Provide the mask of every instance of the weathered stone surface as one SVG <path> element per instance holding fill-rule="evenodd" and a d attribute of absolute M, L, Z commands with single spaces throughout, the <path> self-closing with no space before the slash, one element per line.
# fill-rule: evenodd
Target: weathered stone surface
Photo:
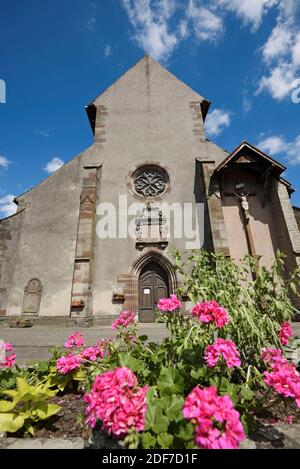
<path fill-rule="evenodd" d="M 87 443 L 87 448 L 92 449 L 122 449 L 123 447 L 117 440 L 110 437 L 104 432 L 96 430 L 94 430 L 92 434 L 92 436 L 88 444 Z"/>
<path fill-rule="evenodd" d="M 84 449 L 85 443 L 83 439 L 79 437 L 67 439 L 61 438 L 23 438 L 6 438 L 0 439 L 0 449 Z"/>
<path fill-rule="evenodd" d="M 243 441 L 240 445 L 240 449 L 247 449 L 245 450 L 252 449 L 256 449 L 256 443 L 253 441 L 247 438 L 247 439 Z"/>
<path fill-rule="evenodd" d="M 256 443 L 256 448 L 261 449 L 300 449 L 300 424 L 281 424 L 283 425 L 265 426 L 260 428 L 256 433 L 251 436 L 250 441 Z"/>

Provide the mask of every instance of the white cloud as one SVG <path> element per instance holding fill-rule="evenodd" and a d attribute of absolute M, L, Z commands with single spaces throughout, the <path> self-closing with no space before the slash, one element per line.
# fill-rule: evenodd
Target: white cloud
<path fill-rule="evenodd" d="M 154 59 L 164 61 L 171 55 L 180 42 L 193 34 L 196 40 L 201 41 L 216 41 L 223 30 L 223 24 L 222 17 L 203 4 L 200 0 L 188 0 L 184 5 L 176 0 L 120 0 L 128 15 L 130 21 L 134 29 L 134 38 L 137 43 L 147 54 L 151 55 Z M 174 18 L 175 11 L 178 15 Z"/>
<path fill-rule="evenodd" d="M 247 114 L 252 108 L 252 103 L 250 99 L 248 98 L 247 93 L 244 92 L 243 94 L 242 105 L 244 113 L 245 114 Z"/>
<path fill-rule="evenodd" d="M 282 136 L 278 136 L 274 136 L 266 137 L 258 143 L 258 147 L 263 151 L 272 155 L 275 155 L 284 151 L 286 147 L 286 143 Z"/>
<path fill-rule="evenodd" d="M 275 100 L 281 100 L 290 95 L 293 88 L 293 82 L 300 76 L 300 25 L 297 17 L 300 6 L 299 0 L 184 0 L 119 0 L 125 8 L 134 31 L 134 39 L 143 51 L 159 61 L 166 61 L 182 41 L 188 38 L 192 38 L 198 42 L 218 42 L 225 30 L 225 23 L 226 15 L 231 12 L 246 25 L 250 24 L 254 33 L 260 25 L 267 13 L 272 10 L 275 15 L 275 24 L 266 41 L 261 47 L 264 68 L 258 81 L 256 95 L 266 90 Z M 244 97 L 243 104 L 246 113 L 249 110 L 251 103 Z"/>
<path fill-rule="evenodd" d="M 5 156 L 1 156 L 0 154 L 0 168 L 3 167 L 1 168 L 7 169 L 8 165 L 11 163 Z"/>
<path fill-rule="evenodd" d="M 272 31 L 272 32 L 267 41 L 263 47 L 263 56 L 265 61 L 269 61 L 274 58 L 286 54 L 290 46 L 292 39 L 292 33 L 287 24 L 277 24 Z"/>
<path fill-rule="evenodd" d="M 16 213 L 17 206 L 16 205 L 13 201 L 15 197 L 14 195 L 7 195 L 5 196 L 0 198 L 0 212 L 3 216 L 4 218 L 7 217 L 8 217 Z"/>
<path fill-rule="evenodd" d="M 97 5 L 95 1 L 91 1 L 93 2 L 89 2 L 86 7 L 86 10 L 89 15 L 89 17 L 86 21 L 85 26 L 86 30 L 90 32 L 90 33 L 94 33 L 96 32 L 97 14 Z"/>
<path fill-rule="evenodd" d="M 105 57 L 109 57 L 112 53 L 112 47 L 110 45 L 106 45 L 104 49 L 104 55 Z"/>
<path fill-rule="evenodd" d="M 266 71 L 259 81 L 258 94 L 266 89 L 274 99 L 281 100 L 290 95 L 293 88 L 293 81 L 297 78 L 300 71 L 300 29 L 296 14 L 299 7 L 299 0 L 281 0 L 278 5 L 278 12 L 276 20 L 276 24 L 266 42 L 262 48 L 263 58 L 266 65 Z"/>
<path fill-rule="evenodd" d="M 56 171 L 64 165 L 64 161 L 57 157 L 53 157 L 51 161 L 48 162 L 45 168 L 43 168 L 44 170 L 50 174 Z"/>
<path fill-rule="evenodd" d="M 264 90 L 268 90 L 272 97 L 278 100 L 282 100 L 290 93 L 293 88 L 293 83 L 296 77 L 294 68 L 288 63 L 284 62 L 275 67 L 271 69 L 269 76 L 263 76 L 259 83 L 259 87 L 257 93 L 259 93 Z"/>
<path fill-rule="evenodd" d="M 239 16 L 246 24 L 251 23 L 253 27 L 253 30 L 256 30 L 259 26 L 265 13 L 271 8 L 278 4 L 280 0 L 215 0 L 216 3 L 233 12 Z"/>
<path fill-rule="evenodd" d="M 37 135 L 38 135 L 42 136 L 46 138 L 47 138 L 51 135 L 50 134 L 48 131 L 42 130 L 37 130 L 33 132 Z"/>
<path fill-rule="evenodd" d="M 202 6 L 202 3 L 197 0 L 189 0 L 188 8 L 186 15 L 187 19 L 192 21 L 193 28 L 195 36 L 200 40 L 216 41 L 220 36 L 223 30 L 223 22 L 221 17 L 217 15 L 207 8 Z"/>
<path fill-rule="evenodd" d="M 289 163 L 293 165 L 300 164 L 300 133 L 293 141 L 289 142 L 284 139 L 284 137 L 275 135 L 266 138 L 262 140 L 258 143 L 258 147 L 267 153 L 270 153 L 271 155 L 284 154 L 286 157 Z"/>
<path fill-rule="evenodd" d="M 292 59 L 294 67 L 299 68 L 300 66 L 300 30 L 299 32 L 296 36 L 294 44 L 292 50 Z"/>
<path fill-rule="evenodd" d="M 121 0 L 122 4 L 126 11 L 130 21 L 135 31 L 134 38 L 141 48 L 155 59 L 167 59 L 174 49 L 178 41 L 176 34 L 169 31 L 168 22 L 175 10 L 175 0 L 163 0 L 154 3 L 149 0 Z"/>
<path fill-rule="evenodd" d="M 215 109 L 215 110 L 208 114 L 208 115 L 206 119 L 205 124 L 206 133 L 210 136 L 215 136 L 219 135 L 222 131 L 230 125 L 231 120 L 231 116 L 230 112 L 225 110 L 219 109 Z"/>

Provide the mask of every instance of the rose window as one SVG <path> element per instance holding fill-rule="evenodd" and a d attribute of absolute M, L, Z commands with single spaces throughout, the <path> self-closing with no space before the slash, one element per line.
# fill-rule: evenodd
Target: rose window
<path fill-rule="evenodd" d="M 132 185 L 135 193 L 139 196 L 145 198 L 153 198 L 158 197 L 165 193 L 168 187 L 169 183 L 169 179 L 166 171 L 162 168 L 158 166 L 152 165 L 148 165 L 150 166 L 140 168 L 133 174 L 132 179 Z"/>

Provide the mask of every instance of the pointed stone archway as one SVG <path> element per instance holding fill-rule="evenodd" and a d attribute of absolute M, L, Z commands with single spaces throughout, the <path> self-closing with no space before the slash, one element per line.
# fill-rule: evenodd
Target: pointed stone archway
<path fill-rule="evenodd" d="M 171 261 L 157 250 L 150 250 L 138 258 L 132 265 L 130 273 L 118 275 L 118 281 L 124 284 L 123 291 L 125 298 L 123 309 L 132 311 L 138 313 L 141 322 L 154 322 L 154 308 L 157 302 L 161 297 L 170 295 L 174 292 L 178 285 L 177 277 L 173 269 Z M 148 292 L 150 287 L 150 295 Z M 143 289 L 147 289 L 145 293 Z"/>

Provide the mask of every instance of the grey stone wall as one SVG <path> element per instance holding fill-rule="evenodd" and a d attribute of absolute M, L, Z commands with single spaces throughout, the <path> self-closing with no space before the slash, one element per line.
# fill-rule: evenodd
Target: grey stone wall
<path fill-rule="evenodd" d="M 293 207 L 294 214 L 295 216 L 299 231 L 300 231 L 300 208 L 296 207 Z"/>
<path fill-rule="evenodd" d="M 276 220 L 277 235 L 278 237 L 280 250 L 286 254 L 286 266 L 287 272 L 292 272 L 300 263 L 300 234 L 288 192 L 286 186 L 278 180 L 277 185 L 273 185 L 272 190 L 271 201 L 274 219 Z M 300 309 L 300 301 L 298 296 L 293 298 L 296 306 Z"/>
<path fill-rule="evenodd" d="M 24 213 L 25 212 L 20 212 L 10 217 L 2 220 L 0 220 L 0 316 L 6 314 L 8 294 L 12 284 L 14 273 L 19 257 L 19 243 Z"/>

